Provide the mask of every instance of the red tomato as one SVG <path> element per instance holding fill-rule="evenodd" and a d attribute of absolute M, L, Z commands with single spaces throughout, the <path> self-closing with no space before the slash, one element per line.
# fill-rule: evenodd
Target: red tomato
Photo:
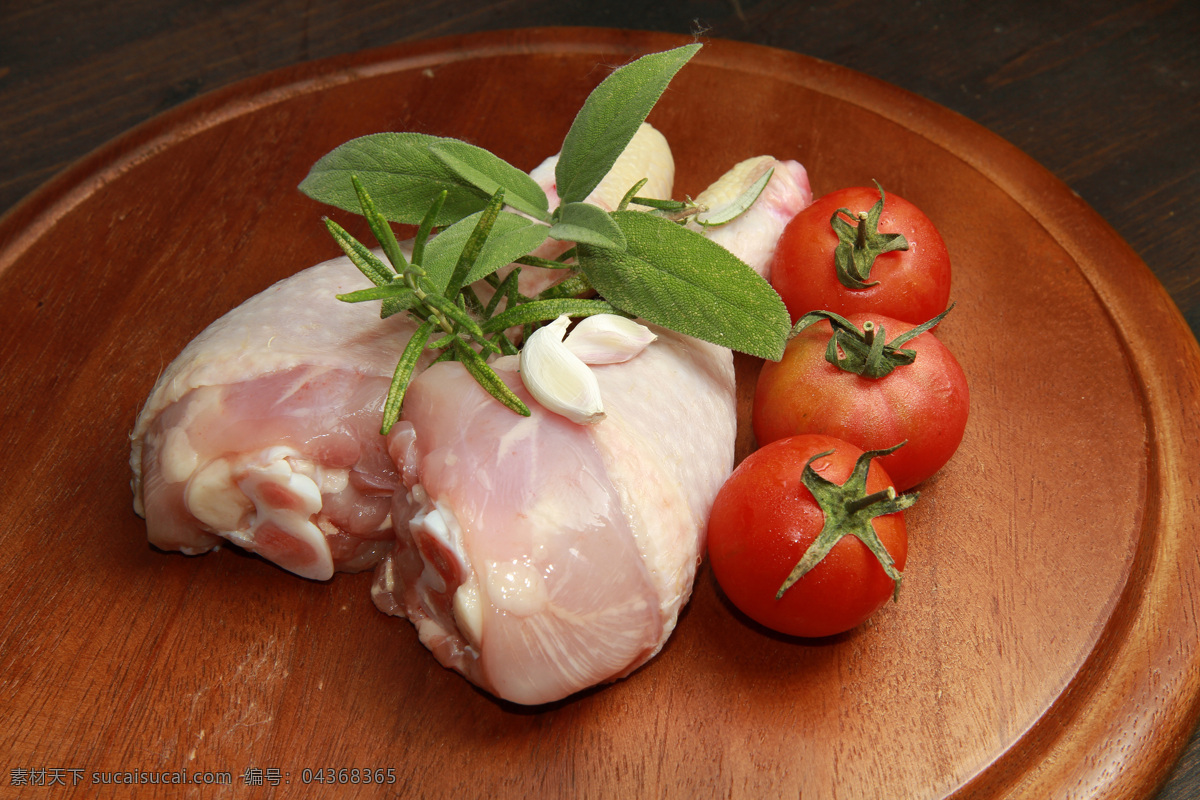
<path fill-rule="evenodd" d="M 787 225 L 778 244 L 771 268 L 771 283 L 783 299 L 794 321 L 813 309 L 825 309 L 844 315 L 862 312 L 879 313 L 917 325 L 945 310 L 950 294 L 951 271 L 950 260 L 945 243 L 929 218 L 911 203 L 893 194 L 886 195 L 877 220 L 878 234 L 902 234 L 908 249 L 884 252 L 870 261 L 863 288 L 853 288 L 840 281 L 834 257 L 841 240 L 830 221 L 837 215 L 850 223 L 842 226 L 856 233 L 861 226 L 853 219 L 858 213 L 867 213 L 881 200 L 882 190 L 857 186 L 829 193 L 798 213 Z M 849 216 L 837 214 L 839 209 L 849 210 Z"/>
<path fill-rule="evenodd" d="M 721 590 L 738 609 L 764 626 L 789 635 L 809 637 L 829 636 L 852 629 L 885 604 L 898 586 L 869 547 L 854 535 L 843 535 L 819 563 L 777 597 L 780 588 L 822 530 L 828 516 L 802 479 L 806 464 L 816 455 L 833 451 L 811 462 L 816 474 L 837 485 L 849 483 L 862 450 L 832 437 L 811 435 L 784 438 L 754 452 L 740 464 L 717 494 L 708 525 L 708 557 Z M 872 528 L 899 572 L 904 569 L 907 555 L 907 534 L 902 510 L 862 522 Z M 884 491 L 892 484 L 889 476 L 875 461 L 870 463 L 858 496 Z"/>
<path fill-rule="evenodd" d="M 867 378 L 834 365 L 825 358 L 832 331 L 831 323 L 822 319 L 791 339 L 780 362 L 764 362 L 757 382 L 752 421 L 759 445 L 797 434 L 807 433 L 831 435 L 867 450 L 880 449 L 904 441 L 904 446 L 879 460 L 901 492 L 932 476 L 950 459 L 962 440 L 969 412 L 969 392 L 965 376 L 954 355 L 930 332 L 923 332 L 900 346 L 915 353 L 912 363 L 896 367 L 881 378 Z M 844 319 L 860 329 L 870 320 L 889 342 L 915 326 L 876 314 L 854 314 Z"/>

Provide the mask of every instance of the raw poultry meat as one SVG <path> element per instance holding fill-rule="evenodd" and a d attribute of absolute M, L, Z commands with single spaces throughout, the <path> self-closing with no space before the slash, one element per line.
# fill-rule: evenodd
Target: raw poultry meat
<path fill-rule="evenodd" d="M 525 704 L 546 703 L 630 673 L 663 648 L 691 591 L 711 499 L 732 468 L 736 422 L 731 351 L 661 329 L 653 343 L 627 362 L 593 366 L 605 403 L 604 421 L 583 427 L 542 409 L 524 389 L 513 357 L 494 362 L 498 373 L 531 408 L 532 417 L 520 417 L 496 402 L 455 362 L 433 364 L 411 383 L 402 420 L 386 440 L 378 434 L 381 408 L 397 353 L 415 325 L 401 314 L 384 321 L 366 309 L 337 301 L 334 295 L 367 285 L 346 259 L 335 259 L 283 281 L 222 318 L 189 345 L 162 375 L 136 423 L 132 456 L 136 508 L 146 516 L 151 543 L 197 554 L 229 540 L 307 578 L 327 579 L 338 569 L 362 569 L 380 560 L 372 595 L 381 610 L 409 617 L 438 659 L 502 698 Z M 783 214 L 810 197 L 801 167 L 796 180 L 773 179 L 761 203 L 730 227 L 708 231 L 763 272 Z M 539 283 L 558 275 L 529 269 Z M 661 137 L 641 133 L 654 149 Z M 670 196 L 669 185 L 652 193 Z"/>
<path fill-rule="evenodd" d="M 498 372 L 532 409 L 531 418 L 518 417 L 493 401 L 456 362 L 436 364 L 412 382 L 401 422 L 390 433 L 387 445 L 401 471 L 404 490 L 395 493 L 393 512 L 398 545 L 378 567 L 372 596 L 383 611 L 409 618 L 438 660 L 499 697 L 523 704 L 542 704 L 629 674 L 663 648 L 691 591 L 711 502 L 733 467 L 736 424 L 734 369 L 730 350 L 656 328 L 657 340 L 626 362 L 593 367 L 604 403 L 605 419 L 593 425 L 577 425 L 545 410 L 523 389 L 514 358 L 494 362 Z M 711 229 L 761 274 L 768 266 L 787 213 L 812 201 L 807 178 L 799 164 L 770 161 L 750 182 L 774 165 L 777 170 L 760 202 L 729 228 Z M 708 199 L 719 202 L 724 188 L 716 187 Z"/>
<path fill-rule="evenodd" d="M 370 568 L 391 545 L 390 502 L 398 478 L 378 430 L 397 351 L 417 326 L 403 314 L 381 320 L 365 308 L 336 300 L 335 295 L 371 285 L 347 258 L 339 258 L 310 268 L 269 288 L 217 320 L 188 345 L 160 376 L 133 430 L 131 461 L 136 510 L 146 518 L 149 541 L 160 548 L 194 554 L 209 551 L 226 539 L 304 577 L 323 580 L 337 571 Z"/>
<path fill-rule="evenodd" d="M 775 171 L 750 211 L 721 226 L 706 228 L 706 236 L 740 257 L 765 279 L 770 280 L 770 267 L 777 244 L 787 223 L 798 213 L 812 203 L 812 193 L 806 170 L 798 161 L 776 159 L 770 156 L 760 156 L 742 161 L 729 170 L 716 182 L 694 199 L 697 205 L 713 208 L 731 201 L 770 170 Z"/>
<path fill-rule="evenodd" d="M 398 355 L 417 325 L 403 314 L 381 321 L 373 307 L 340 302 L 334 295 L 370 286 L 348 259 L 338 257 L 276 284 L 216 321 L 185 348 L 161 375 L 134 425 L 131 456 L 135 510 L 146 518 L 149 542 L 161 548 L 192 554 L 207 552 L 227 540 L 306 578 L 326 580 L 336 572 L 370 568 L 392 544 L 390 505 L 397 478 L 379 432 L 383 404 Z M 588 200 L 604 207 L 614 207 L 635 175 L 650 175 L 646 196 L 670 197 L 675 166 L 663 136 L 645 124 Z M 527 268 L 521 275 L 522 290 L 533 293 L 561 278 L 563 271 Z M 535 171 L 540 181 L 553 193 L 553 156 Z M 550 258 L 569 246 L 549 239 L 539 254 Z"/>
<path fill-rule="evenodd" d="M 389 436 L 389 449 L 400 466 L 406 491 L 396 493 L 393 511 L 399 545 L 378 568 L 374 596 L 381 610 L 407 616 L 440 661 L 501 698 L 525 704 L 546 703 L 632 671 L 661 649 L 688 597 L 703 545 L 702 535 L 713 497 L 733 467 L 736 425 L 733 364 L 729 350 L 657 329 L 658 339 L 626 363 L 593 367 L 604 400 L 605 419 L 595 425 L 581 426 L 545 410 L 523 389 L 513 360 L 499 362 L 497 372 L 531 406 L 532 417 L 518 417 L 485 394 L 458 363 L 435 364 L 412 383 L 402 419 Z"/>

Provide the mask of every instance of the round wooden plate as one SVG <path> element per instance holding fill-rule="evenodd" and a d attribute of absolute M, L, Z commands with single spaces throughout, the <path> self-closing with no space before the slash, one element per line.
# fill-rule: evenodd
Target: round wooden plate
<path fill-rule="evenodd" d="M 312 584 L 229 548 L 197 559 L 152 550 L 131 508 L 126 435 L 159 370 L 206 324 L 271 282 L 336 253 L 319 219 L 329 211 L 294 190 L 314 161 L 344 140 L 374 131 L 413 130 L 468 139 L 527 169 L 557 150 L 576 109 L 611 66 L 685 41 L 678 36 L 605 30 L 539 29 L 420 42 L 287 69 L 210 94 L 145 124 L 76 165 L 0 220 L 2 530 L 0 646 L 0 751 L 9 770 L 41 770 L 88 795 L 118 771 L 227 782 L 202 796 L 312 796 L 315 778 L 344 782 L 351 795 L 420 797 L 1140 797 L 1154 790 L 1195 724 L 1200 671 L 1196 502 L 1200 455 L 1196 409 L 1200 360 L 1195 340 L 1150 272 L 1102 220 L 1050 174 L 994 135 L 936 105 L 861 75 L 796 54 L 715 40 L 679 75 L 650 119 L 672 141 L 678 164 L 677 196 L 696 193 L 737 160 L 764 153 L 805 162 L 817 193 L 874 179 L 924 208 L 945 235 L 954 263 L 954 311 L 938 331 L 970 377 L 973 413 L 962 448 L 910 513 L 911 549 L 902 598 L 851 634 L 813 642 L 769 635 L 732 611 L 702 567 L 691 604 L 662 654 L 628 679 L 548 707 L 526 709 L 496 701 L 436 664 L 407 624 L 374 611 L 365 573 Z M 368 235 L 356 217 L 335 213 L 355 234 Z M 756 364 L 740 360 L 742 378 L 752 378 Z"/>

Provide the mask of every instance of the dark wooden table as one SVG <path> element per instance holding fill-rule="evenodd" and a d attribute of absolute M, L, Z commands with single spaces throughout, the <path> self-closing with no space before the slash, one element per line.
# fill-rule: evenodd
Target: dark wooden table
<path fill-rule="evenodd" d="M 1168 290 L 1194 331 L 1200 330 L 1200 238 L 1193 233 L 1193 220 L 1200 210 L 1200 5 L 1190 0 L 1096 0 L 1047 3 L 1042 0 L 998 0 L 984 4 L 950 0 L 850 0 L 817 4 L 764 0 L 708 0 L 686 3 L 460 0 L 454 3 L 195 0 L 5 0 L 0 6 L 0 213 L 4 213 L 74 160 L 146 119 L 206 91 L 282 66 L 401 41 L 504 28 L 569 25 L 648 29 L 746 41 L 809 54 L 879 78 L 929 98 L 991 129 L 1034 157 L 1093 206 L 1142 257 Z M 1163 800 L 1200 797 L 1200 736 L 1194 736 L 1158 797 Z"/>

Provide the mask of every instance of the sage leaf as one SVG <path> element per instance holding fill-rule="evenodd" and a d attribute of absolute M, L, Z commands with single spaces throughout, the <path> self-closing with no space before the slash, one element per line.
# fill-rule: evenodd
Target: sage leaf
<path fill-rule="evenodd" d="M 566 204 L 560 207 L 558 221 L 550 227 L 549 236 L 562 241 L 570 241 L 621 250 L 625 250 L 626 244 L 624 234 L 606 210 L 592 204 L 576 202 Z"/>
<path fill-rule="evenodd" d="M 535 249 L 546 240 L 547 226 L 511 212 L 501 211 L 497 216 L 490 233 L 473 266 L 464 279 L 465 286 L 489 275 Z M 445 291 L 461 254 L 482 215 L 479 211 L 445 229 L 437 236 L 430 239 L 426 247 L 422 263 L 431 283 L 440 293 Z"/>
<path fill-rule="evenodd" d="M 463 180 L 489 196 L 494 195 L 498 189 L 503 189 L 506 202 L 515 209 L 544 221 L 549 220 L 548 199 L 544 191 L 529 175 L 488 151 L 455 139 L 438 139 L 430 144 L 430 150 L 435 157 L 452 170 Z"/>
<path fill-rule="evenodd" d="M 354 139 L 336 148 L 317 162 L 299 186 L 300 190 L 314 199 L 354 213 L 360 213 L 360 203 L 350 177 L 357 176 L 378 210 L 387 219 L 404 224 L 417 224 L 442 191 L 448 193 L 435 223 L 439 226 L 448 225 L 483 208 L 489 197 L 465 180 L 432 153 L 430 146 L 442 138 L 418 133 L 377 133 Z"/>
<path fill-rule="evenodd" d="M 576 116 L 564 140 L 556 170 L 557 190 L 562 204 L 582 201 L 592 192 L 613 166 L 674 76 L 700 48 L 701 44 L 692 44 L 671 50 L 644 56 L 616 70 L 594 89 Z"/>
<path fill-rule="evenodd" d="M 716 344 L 770 360 L 780 360 L 791 325 L 786 307 L 772 287 L 746 264 L 719 245 L 664 218 L 643 212 L 613 212 L 612 217 L 623 230 L 628 244 L 625 251 L 579 245 L 579 267 L 598 292 L 614 306 L 659 325 Z"/>

